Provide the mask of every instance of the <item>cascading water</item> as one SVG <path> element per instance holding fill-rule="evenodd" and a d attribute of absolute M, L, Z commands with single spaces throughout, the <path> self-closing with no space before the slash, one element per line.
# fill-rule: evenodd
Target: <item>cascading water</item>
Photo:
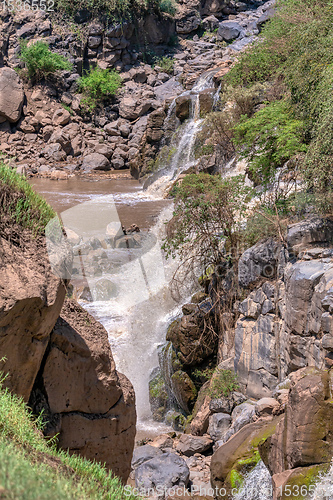
<path fill-rule="evenodd" d="M 233 500 L 272 500 L 272 480 L 269 472 L 264 463 L 260 460 L 256 466 L 247 474 L 245 476 L 243 485 L 240 489 L 237 494 L 233 496 Z"/>
<path fill-rule="evenodd" d="M 328 472 L 320 477 L 317 481 L 313 488 L 313 493 L 309 500 L 333 500 L 333 462 Z"/>
<path fill-rule="evenodd" d="M 189 118 L 182 127 L 173 134 L 170 145 L 170 150 L 176 149 L 174 153 L 166 162 L 162 169 L 152 175 L 150 179 L 145 183 L 145 187 L 150 195 L 161 197 L 165 194 L 182 172 L 187 170 L 196 163 L 193 153 L 194 144 L 198 133 L 201 129 L 203 121 L 200 117 L 200 100 L 199 95 L 204 90 L 214 88 L 213 76 L 218 70 L 215 69 L 201 75 L 191 90 L 183 93 L 177 97 L 186 96 L 190 96 L 191 102 Z M 176 109 L 176 99 L 174 99 L 170 106 L 165 124 L 166 129 Z M 216 105 L 219 93 L 219 88 L 214 94 L 213 103 Z"/>

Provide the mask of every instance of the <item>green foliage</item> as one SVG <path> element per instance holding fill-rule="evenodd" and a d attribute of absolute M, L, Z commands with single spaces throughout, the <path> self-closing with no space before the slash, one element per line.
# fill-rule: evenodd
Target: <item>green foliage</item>
<path fill-rule="evenodd" d="M 221 262 L 226 246 L 230 249 L 230 253 L 236 252 L 237 242 L 236 230 L 239 224 L 239 218 L 246 208 L 247 195 L 250 191 L 244 186 L 243 177 L 236 177 L 222 180 L 219 175 L 213 176 L 203 173 L 186 175 L 182 181 L 176 185 L 173 191 L 175 198 L 175 209 L 172 218 L 167 227 L 167 236 L 163 246 L 168 256 L 179 255 L 181 261 L 189 271 L 197 268 L 204 272 L 211 266 L 216 266 Z"/>
<path fill-rule="evenodd" d="M 217 399 L 223 397 L 228 397 L 233 391 L 237 391 L 239 389 L 239 385 L 237 381 L 237 377 L 233 371 L 229 370 L 221 370 L 217 369 L 212 379 L 209 390 L 209 394 L 212 399 Z"/>
<path fill-rule="evenodd" d="M 125 492 L 120 480 L 107 471 L 102 465 L 68 453 L 64 451 L 57 451 L 54 441 L 44 439 L 40 431 L 41 427 L 41 419 L 34 419 L 26 407 L 22 399 L 3 388 L 3 378 L 0 389 L 0 474 L 1 498 L 19 498 L 23 500 L 47 499 L 62 500 L 74 499 L 81 500 L 121 500 L 126 497 L 132 500 L 136 497 L 129 492 Z"/>
<path fill-rule="evenodd" d="M 162 56 L 164 57 L 155 59 L 155 61 L 154 65 L 161 67 L 162 71 L 166 73 L 171 74 L 173 73 L 174 63 L 175 63 L 175 59 L 167 56 Z"/>
<path fill-rule="evenodd" d="M 56 8 L 58 11 L 65 12 L 71 16 L 75 15 L 80 10 L 85 9 L 94 15 L 99 15 L 102 13 L 107 17 L 115 21 L 121 21 L 125 19 L 133 19 L 136 17 L 144 15 L 145 12 L 153 11 L 158 14 L 163 13 L 174 15 L 176 11 L 176 4 L 174 0 L 90 0 L 56 0 Z"/>
<path fill-rule="evenodd" d="M 0 162 L 0 213 L 2 220 L 6 216 L 10 218 L 12 222 L 33 230 L 35 234 L 42 232 L 47 224 L 56 214 L 46 201 L 40 195 L 35 192 L 24 176 L 18 174 L 10 167 Z"/>
<path fill-rule="evenodd" d="M 278 0 L 276 15 L 265 26 L 259 41 L 249 50 L 242 54 L 238 62 L 225 77 L 225 81 L 232 86 L 250 86 L 257 82 L 270 81 L 273 85 L 270 101 L 281 99 L 281 91 L 274 95 L 274 87 L 284 86 L 284 101 L 288 103 L 288 117 L 286 117 L 286 108 L 279 104 L 265 115 L 267 119 L 277 120 L 280 130 L 277 136 L 282 136 L 282 144 L 275 138 L 271 157 L 264 152 L 261 166 L 266 172 L 274 170 L 284 158 L 288 158 L 290 153 L 300 151 L 306 154 L 302 163 L 302 174 L 309 187 L 324 191 L 332 183 L 333 161 L 333 102 L 332 98 L 333 70 L 333 1 L 291 0 Z M 276 156 L 276 148 L 281 148 L 282 152 Z M 247 126 L 256 125 L 256 119 Z M 267 134 L 263 134 L 263 140 L 267 139 Z M 279 117 L 279 105 L 282 112 Z M 286 133 L 288 137 L 283 138 Z M 270 129 L 274 126 L 274 121 Z"/>
<path fill-rule="evenodd" d="M 294 118 L 292 111 L 286 101 L 277 101 L 269 104 L 249 118 L 243 116 L 240 121 L 235 127 L 235 142 L 242 147 L 241 155 L 249 160 L 254 179 L 257 184 L 267 183 L 274 175 L 276 170 L 280 167 L 287 161 L 307 149 L 303 141 L 304 125 L 302 121 Z"/>
<path fill-rule="evenodd" d="M 46 43 L 41 41 L 35 42 L 28 46 L 27 41 L 23 41 L 21 44 L 21 51 L 19 56 L 26 66 L 29 79 L 34 82 L 46 79 L 51 75 L 61 70 L 69 70 L 73 67 L 66 58 L 61 55 L 51 51 Z"/>
<path fill-rule="evenodd" d="M 113 97 L 118 91 L 121 85 L 121 78 L 119 74 L 116 70 L 102 69 L 97 67 L 79 79 L 79 89 L 84 95 L 82 102 L 90 111 L 94 110 L 99 105 Z"/>

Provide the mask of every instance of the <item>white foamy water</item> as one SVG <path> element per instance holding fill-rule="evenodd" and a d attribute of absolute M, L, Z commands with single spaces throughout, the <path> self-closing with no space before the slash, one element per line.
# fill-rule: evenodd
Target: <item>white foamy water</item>
<path fill-rule="evenodd" d="M 264 463 L 260 460 L 256 466 L 245 476 L 243 486 L 235 496 L 234 494 L 233 500 L 273 500 L 272 491 L 272 480 L 269 472 Z"/>
<path fill-rule="evenodd" d="M 172 319 L 180 313 L 180 307 L 171 296 L 169 284 L 177 263 L 172 260 L 165 260 L 160 248 L 164 234 L 164 224 L 172 217 L 172 206 L 162 212 L 152 232 L 157 241 L 152 249 L 138 258 L 130 261 L 119 268 L 117 273 L 112 274 L 112 280 L 117 286 L 118 291 L 117 296 L 108 301 L 98 301 L 83 304 L 86 310 L 102 323 L 108 332 L 111 348 L 116 362 L 117 370 L 125 374 L 133 384 L 136 396 L 136 406 L 139 421 L 149 420 L 151 413 L 149 401 L 149 378 L 152 371 L 158 364 L 157 349 L 159 345 L 165 342 L 166 330 Z"/>

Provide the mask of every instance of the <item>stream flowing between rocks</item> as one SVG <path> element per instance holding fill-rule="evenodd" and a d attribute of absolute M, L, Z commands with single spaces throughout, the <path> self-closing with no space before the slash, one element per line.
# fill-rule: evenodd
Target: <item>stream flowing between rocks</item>
<path fill-rule="evenodd" d="M 84 226 L 91 236 L 96 228 L 96 236 L 103 238 L 108 224 L 122 225 L 126 228 L 135 223 L 140 229 L 141 240 L 138 248 L 115 248 L 107 254 L 108 259 L 117 263 L 112 270 L 110 282 L 115 289 L 110 297 L 101 297 L 92 293 L 91 301 L 82 301 L 82 305 L 107 329 L 112 350 L 118 370 L 126 375 L 133 384 L 136 396 L 136 405 L 138 420 L 138 436 L 145 437 L 165 431 L 167 427 L 152 420 L 149 399 L 149 379 L 153 371 L 158 365 L 158 347 L 164 343 L 168 324 L 181 313 L 181 306 L 187 297 L 172 298 L 169 285 L 177 265 L 176 261 L 172 259 L 167 260 L 161 248 L 165 234 L 165 223 L 172 218 L 173 205 L 171 200 L 163 199 L 178 176 L 194 164 L 193 149 L 195 138 L 201 127 L 200 108 L 198 93 L 204 89 L 212 87 L 213 70 L 201 76 L 191 92 L 192 106 L 190 116 L 185 124 L 183 133 L 170 140 L 175 152 L 148 185 L 143 188 L 139 182 L 133 179 L 115 178 L 92 180 L 85 180 L 72 177 L 65 181 L 55 181 L 48 179 L 33 179 L 32 183 L 36 190 L 45 197 L 62 218 L 65 226 L 82 235 L 83 231 L 77 219 L 84 219 Z M 99 277 L 87 280 L 91 291 L 98 283 Z M 145 246 L 142 241 L 151 242 Z M 176 107 L 171 105 L 171 112 Z"/>

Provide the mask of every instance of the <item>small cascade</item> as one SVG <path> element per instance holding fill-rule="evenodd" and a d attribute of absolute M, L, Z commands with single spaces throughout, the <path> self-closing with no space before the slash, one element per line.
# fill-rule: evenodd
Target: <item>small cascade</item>
<path fill-rule="evenodd" d="M 163 197 L 168 190 L 181 173 L 187 170 L 196 163 L 193 153 L 194 144 L 198 133 L 201 129 L 203 121 L 200 117 L 200 100 L 199 95 L 203 90 L 213 88 L 214 84 L 213 77 L 218 70 L 215 69 L 201 75 L 193 87 L 190 91 L 186 91 L 180 96 L 190 96 L 191 100 L 190 113 L 189 119 L 173 135 L 170 145 L 170 150 L 175 149 L 175 153 L 167 161 L 164 167 L 150 177 L 144 186 L 148 193 L 156 197 Z M 164 126 L 167 130 L 168 125 L 171 121 L 176 109 L 176 99 L 174 99 L 170 106 L 165 122 Z M 214 93 L 214 105 L 216 105 L 219 95 L 220 88 Z"/>
<path fill-rule="evenodd" d="M 260 460 L 256 466 L 247 474 L 245 476 L 243 485 L 240 489 L 237 494 L 233 496 L 233 500 L 273 500 L 272 491 L 272 480 L 269 472 L 264 463 Z"/>
<path fill-rule="evenodd" d="M 333 500 L 333 463 L 329 470 L 326 474 L 321 476 L 318 480 L 316 484 L 312 495 L 309 500 Z"/>

